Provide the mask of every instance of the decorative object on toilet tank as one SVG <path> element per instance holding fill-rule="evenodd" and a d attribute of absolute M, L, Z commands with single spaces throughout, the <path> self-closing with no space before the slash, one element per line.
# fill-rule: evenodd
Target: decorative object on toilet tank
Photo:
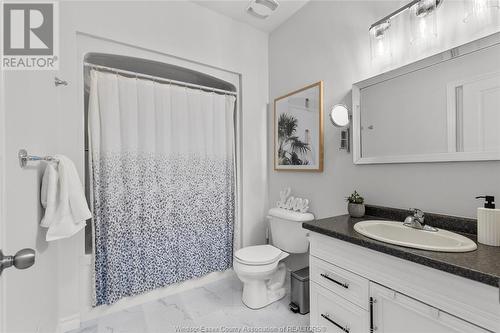
<path fill-rule="evenodd" d="M 363 217 L 365 213 L 365 211 L 364 198 L 357 193 L 357 191 L 354 191 L 350 196 L 346 197 L 346 201 L 348 202 L 348 212 L 351 217 Z"/>
<path fill-rule="evenodd" d="M 274 169 L 277 171 L 287 170 L 288 171 L 312 171 L 323 172 L 323 83 L 320 81 L 275 99 L 274 104 Z"/>
<path fill-rule="evenodd" d="M 279 208 L 296 211 L 303 213 L 307 212 L 309 208 L 309 199 L 297 198 L 290 196 L 292 188 L 288 187 L 280 191 L 280 200 L 276 203 L 276 207 Z"/>

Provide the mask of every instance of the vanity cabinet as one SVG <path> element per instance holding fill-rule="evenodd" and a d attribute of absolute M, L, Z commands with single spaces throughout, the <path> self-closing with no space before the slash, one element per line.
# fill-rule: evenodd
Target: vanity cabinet
<path fill-rule="evenodd" d="M 440 310 L 390 289 L 374 283 L 370 283 L 370 298 L 372 302 L 371 314 L 373 328 L 375 332 L 392 333 L 421 333 L 425 332 L 448 333 L 486 333 L 488 331 L 467 322 Z"/>
<path fill-rule="evenodd" d="M 311 299 L 310 308 L 310 320 L 312 326 L 325 327 L 326 330 L 320 332 L 335 332 L 358 333 L 364 333 L 368 332 L 369 326 L 369 312 L 359 307 L 327 289 L 312 281 L 310 287 L 310 295 Z"/>
<path fill-rule="evenodd" d="M 311 326 L 325 328 L 327 332 L 356 333 L 360 332 L 393 333 L 453 333 L 457 332 L 466 333 L 500 332 L 500 301 L 498 288 L 460 277 L 333 238 L 312 232 L 310 236 L 311 249 L 310 254 L 310 314 Z"/>

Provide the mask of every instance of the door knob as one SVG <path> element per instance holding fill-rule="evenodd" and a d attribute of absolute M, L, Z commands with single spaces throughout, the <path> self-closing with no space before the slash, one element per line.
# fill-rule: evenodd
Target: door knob
<path fill-rule="evenodd" d="M 30 267 L 34 264 L 35 260 L 35 250 L 28 248 L 26 248 L 19 251 L 13 256 L 5 256 L 0 249 L 0 274 L 2 273 L 3 269 L 8 268 L 12 266 L 16 267 L 18 269 L 25 269 Z"/>

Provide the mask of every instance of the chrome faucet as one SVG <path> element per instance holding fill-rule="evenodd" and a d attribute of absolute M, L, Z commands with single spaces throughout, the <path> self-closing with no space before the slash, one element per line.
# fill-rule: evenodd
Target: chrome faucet
<path fill-rule="evenodd" d="M 424 213 L 421 209 L 413 208 L 409 210 L 413 215 L 407 216 L 403 224 L 405 226 L 420 230 L 435 232 L 439 230 L 433 227 L 432 227 L 425 224 L 425 220 Z"/>

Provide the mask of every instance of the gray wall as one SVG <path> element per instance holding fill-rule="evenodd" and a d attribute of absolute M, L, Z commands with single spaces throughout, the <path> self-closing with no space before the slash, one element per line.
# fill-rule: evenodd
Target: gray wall
<path fill-rule="evenodd" d="M 323 173 L 279 172 L 272 170 L 272 126 L 268 126 L 269 182 L 269 195 L 271 204 L 279 199 L 279 189 L 290 185 L 295 195 L 309 198 L 312 202 L 311 208 L 316 217 L 324 217 L 346 213 L 345 196 L 355 189 L 365 196 L 367 203 L 397 207 L 417 207 L 427 211 L 470 217 L 476 217 L 476 209 L 480 204 L 473 197 L 480 194 L 495 194 L 500 202 L 500 162 L 472 162 L 366 165 L 353 165 L 351 154 L 338 150 L 340 130 L 331 126 L 326 115 L 331 106 L 337 103 L 351 104 L 351 85 L 384 70 L 376 67 L 370 62 L 368 30 L 369 25 L 398 7 L 398 1 L 312 1 L 270 35 L 269 52 L 270 84 L 270 100 L 318 80 L 324 80 L 325 138 L 325 161 Z M 452 20 L 462 13 L 456 4 L 445 2 L 440 9 L 440 30 L 441 38 L 434 50 L 426 50 L 427 54 L 465 43 L 478 37 L 477 33 L 468 31 L 468 26 L 460 27 L 461 32 L 446 33 L 446 29 L 452 29 L 451 24 L 447 24 L 446 19 Z M 414 59 L 399 57 L 391 69 L 427 55 L 423 53 L 413 55 Z M 272 124 L 272 102 L 268 114 L 268 124 Z"/>

